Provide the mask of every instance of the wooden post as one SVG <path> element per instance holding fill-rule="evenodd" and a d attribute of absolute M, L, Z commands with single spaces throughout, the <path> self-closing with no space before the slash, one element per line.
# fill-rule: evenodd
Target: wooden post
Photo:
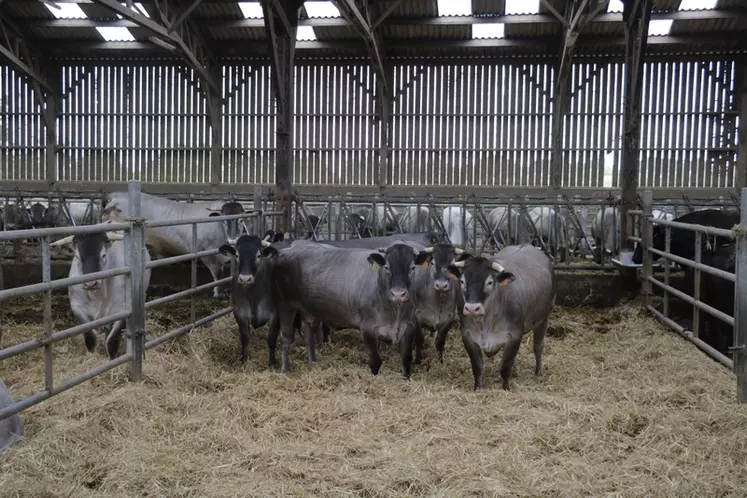
<path fill-rule="evenodd" d="M 218 186 L 222 181 L 222 162 L 223 142 L 222 115 L 223 102 L 222 95 L 219 95 L 209 88 L 206 88 L 206 92 L 211 130 L 211 155 L 210 182 L 213 187 Z M 216 64 L 211 70 L 211 74 L 214 81 L 222 88 L 222 67 Z"/>
<path fill-rule="evenodd" d="M 737 97 L 740 127 L 739 125 L 736 185 L 737 189 L 747 187 L 747 57 L 741 57 L 736 61 L 737 67 L 736 77 L 737 91 Z"/>
<path fill-rule="evenodd" d="M 625 35 L 626 47 L 623 128 L 622 173 L 621 183 L 622 197 L 620 214 L 621 230 L 621 249 L 630 246 L 629 238 L 632 234 L 632 226 L 627 215 L 628 211 L 636 208 L 638 174 L 639 164 L 641 108 L 643 68 L 644 55 L 646 46 L 651 7 L 651 0 L 624 0 L 623 18 L 625 25 Z"/>

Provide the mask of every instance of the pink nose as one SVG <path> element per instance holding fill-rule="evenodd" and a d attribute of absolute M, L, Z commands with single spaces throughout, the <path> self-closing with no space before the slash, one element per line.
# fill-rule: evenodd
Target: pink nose
<path fill-rule="evenodd" d="M 436 280 L 434 283 L 434 289 L 437 291 L 444 292 L 448 290 L 449 288 L 449 283 L 448 281 Z"/>
<path fill-rule="evenodd" d="M 407 290 L 391 290 L 391 293 L 390 300 L 394 302 L 404 302 L 408 301 L 409 297 L 409 294 Z"/>
<path fill-rule="evenodd" d="M 465 315 L 480 316 L 484 315 L 485 311 L 484 306 L 480 303 L 465 303 L 463 310 Z"/>
<path fill-rule="evenodd" d="M 240 274 L 238 277 L 238 282 L 239 284 L 244 286 L 251 285 L 254 283 L 254 276 L 250 274 L 248 275 L 244 275 Z"/>
<path fill-rule="evenodd" d="M 88 290 L 95 290 L 99 288 L 99 284 L 98 281 L 93 281 L 95 282 L 86 282 L 84 283 L 84 287 Z"/>

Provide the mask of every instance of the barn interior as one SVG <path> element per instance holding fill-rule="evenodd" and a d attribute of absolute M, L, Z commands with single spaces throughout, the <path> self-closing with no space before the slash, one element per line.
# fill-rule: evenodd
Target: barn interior
<path fill-rule="evenodd" d="M 745 424 L 747 317 L 747 249 L 743 233 L 747 171 L 747 8 L 741 0 L 144 0 L 0 0 L 0 374 L 17 404 L 0 408 L 0 418 L 20 410 L 26 429 L 24 441 L 0 455 L 0 494 L 146 495 L 353 494 L 397 496 L 491 494 L 520 496 L 618 493 L 720 495 L 744 489 L 745 450 L 732 437 Z M 122 357 L 107 361 L 104 345 L 89 355 L 70 309 L 65 285 L 74 251 L 53 243 L 99 221 L 108 194 L 134 190 L 187 204 L 238 201 L 248 210 L 242 219 L 251 234 L 269 230 L 324 242 L 430 230 L 473 254 L 491 255 L 511 243 L 532 243 L 553 259 L 559 294 L 545 344 L 547 373 L 534 377 L 531 340 L 523 340 L 510 393 L 499 390 L 498 358 L 487 359 L 487 391 L 472 394 L 469 364 L 457 328 L 451 330 L 443 363 L 437 360 L 429 337 L 426 360 L 407 382 L 398 378 L 398 358 L 392 348 L 378 377 L 368 373 L 359 332 L 345 329 L 319 348 L 319 364 L 308 364 L 301 336 L 292 349 L 294 372 L 286 377 L 267 365 L 267 328 L 253 330 L 249 363 L 238 361 L 238 332 L 228 297 L 212 298 L 211 274 L 194 254 L 156 263 L 142 300 L 129 295 Z M 669 264 L 652 251 L 654 229 L 675 233 L 671 220 L 703 210 L 726 212 L 740 224 L 717 233 L 735 247 L 736 265 L 711 271 L 696 256 Z M 702 314 L 727 323 L 734 331 L 733 346 L 717 351 L 698 322 Z M 715 275 L 732 286 L 730 314 L 696 286 Z M 66 222 L 54 228 L 31 218 L 33 203 L 56 207 Z M 610 208 L 613 214 L 611 239 L 594 227 Z M 235 268 L 225 265 L 218 288 L 226 292 Z M 136 244 L 140 227 L 127 220 L 126 239 Z M 454 233 L 445 212 L 461 209 Z M 632 263 L 633 248 L 641 244 L 644 262 Z"/>

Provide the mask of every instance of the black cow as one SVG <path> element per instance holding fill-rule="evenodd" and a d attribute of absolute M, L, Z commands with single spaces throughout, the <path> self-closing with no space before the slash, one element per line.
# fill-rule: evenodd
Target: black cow
<path fill-rule="evenodd" d="M 735 288 L 734 283 L 701 271 L 701 290 L 700 297 L 703 302 L 730 316 L 734 316 L 734 298 Z M 733 344 L 733 327 L 702 310 L 700 310 L 699 331 L 700 338 L 724 355 L 728 355 Z M 701 260 L 703 264 L 731 273 L 735 273 L 736 265 L 736 242 L 725 246 L 720 246 L 714 251 L 709 251 L 702 256 Z"/>

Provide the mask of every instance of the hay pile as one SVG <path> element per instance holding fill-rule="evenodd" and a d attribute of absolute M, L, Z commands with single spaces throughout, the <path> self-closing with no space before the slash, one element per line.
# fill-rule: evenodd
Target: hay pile
<path fill-rule="evenodd" d="M 28 440 L 0 457 L 0 496 L 200 496 L 217 497 L 266 495 L 462 496 L 466 495 L 575 496 L 608 494 L 688 496 L 742 495 L 747 487 L 747 450 L 742 435 L 747 429 L 747 410 L 734 403 L 735 381 L 730 373 L 632 307 L 609 310 L 555 310 L 552 334 L 546 342 L 546 377 L 534 378 L 531 346 L 522 346 L 511 392 L 499 391 L 497 358 L 487 361 L 486 392 L 473 394 L 470 367 L 457 333 L 450 334 L 444 363 L 416 368 L 411 382 L 399 380 L 397 355 L 391 350 L 378 378 L 372 377 L 364 363 L 362 343 L 356 333 L 347 331 L 333 337 L 334 343 L 320 350 L 320 365 L 306 366 L 304 348 L 297 344 L 293 351 L 294 372 L 289 378 L 266 369 L 265 330 L 253 335 L 252 362 L 243 368 L 237 363 L 238 341 L 234 320 L 229 316 L 185 339 L 147 354 L 144 383 L 129 385 L 125 368 L 113 371 L 23 413 Z M 0 363 L 0 373 L 18 398 L 42 387 L 41 353 Z M 58 347 L 55 378 L 67 377 L 104 360 L 102 355 L 87 356 L 81 338 Z M 5 345 L 31 333 L 28 326 L 12 325 L 6 331 Z M 148 324 L 156 335 L 172 325 L 166 312 Z M 204 305 L 202 311 L 224 306 L 224 302 Z"/>

